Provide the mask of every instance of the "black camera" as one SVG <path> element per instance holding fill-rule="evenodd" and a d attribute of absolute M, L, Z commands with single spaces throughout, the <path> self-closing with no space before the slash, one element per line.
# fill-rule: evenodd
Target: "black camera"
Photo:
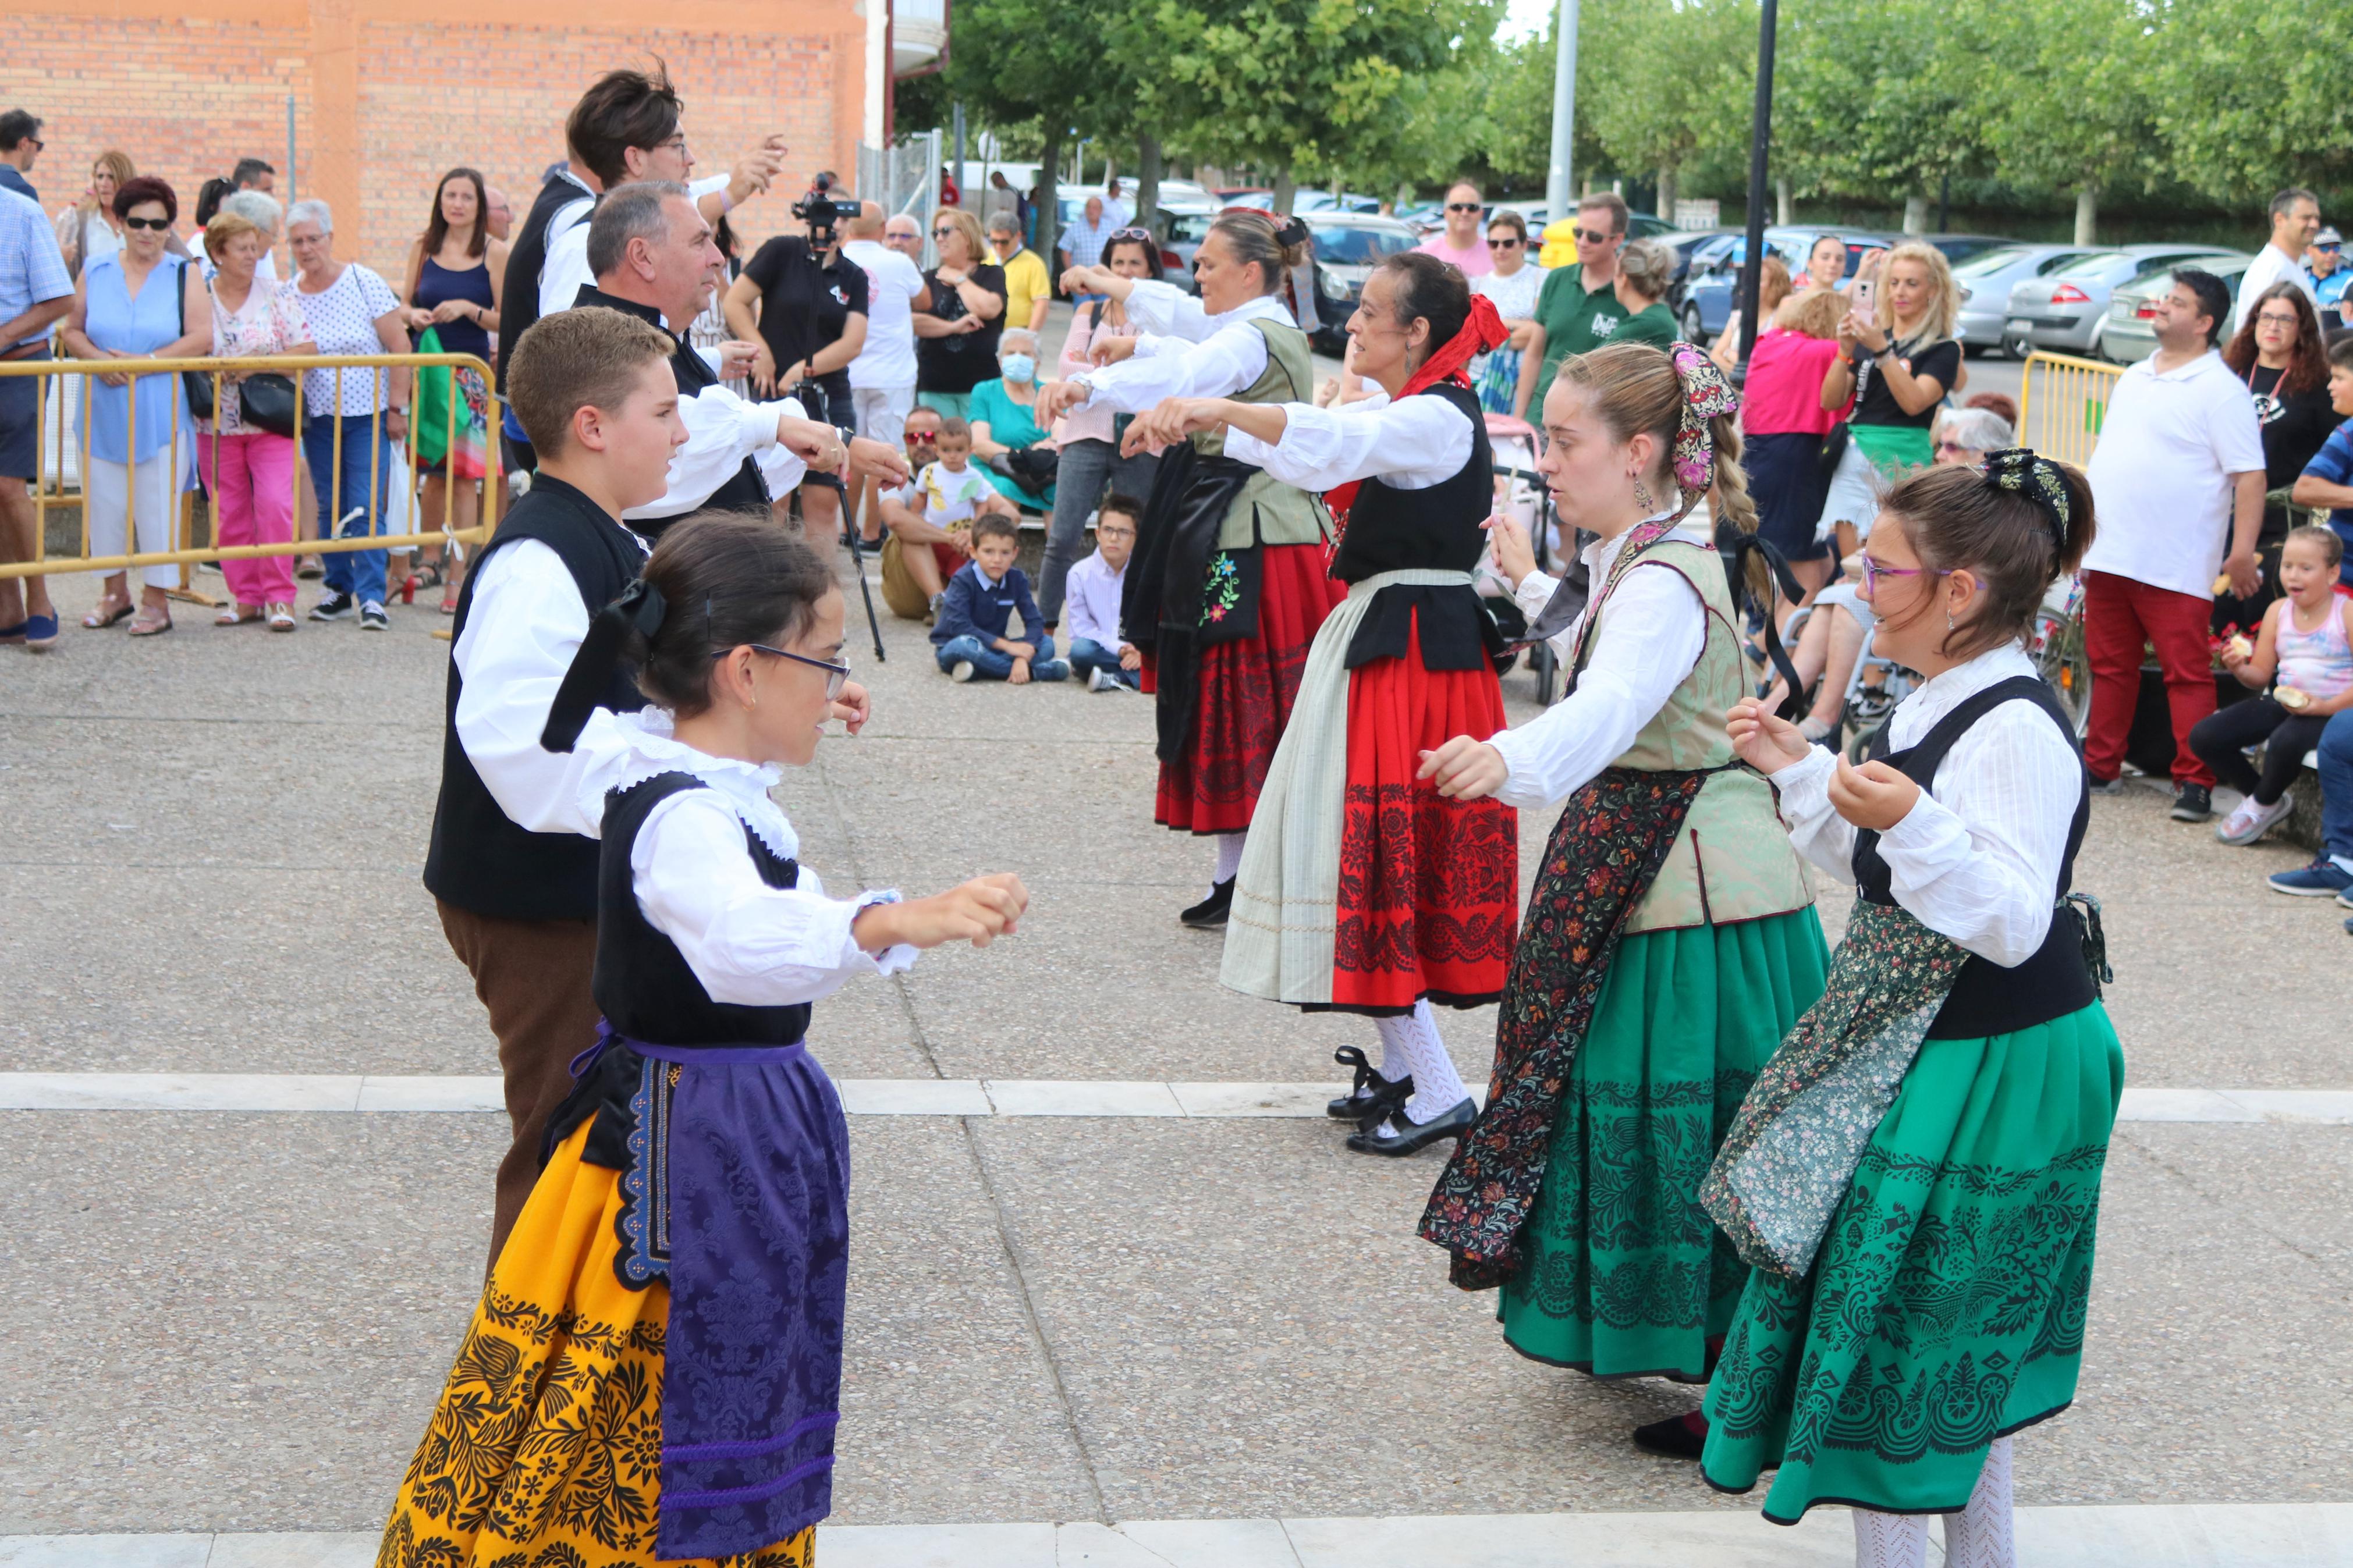
<path fill-rule="evenodd" d="M 842 220 L 857 216 L 860 207 L 860 203 L 835 201 L 830 195 L 831 179 L 820 174 L 810 191 L 790 209 L 794 216 L 807 225 L 812 244 L 820 247 L 829 242 L 832 234 Z"/>

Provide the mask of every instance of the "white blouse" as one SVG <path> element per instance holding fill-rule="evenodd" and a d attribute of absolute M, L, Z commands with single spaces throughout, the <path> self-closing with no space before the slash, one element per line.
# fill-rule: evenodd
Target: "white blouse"
<path fill-rule="evenodd" d="M 1229 428 L 1225 445 L 1227 455 L 1261 468 L 1281 482 L 1311 490 L 1325 490 L 1352 480 L 1377 477 L 1400 490 L 1430 488 L 1457 475 L 1470 459 L 1474 436 L 1469 418 L 1443 397 L 1414 395 L 1393 402 L 1384 393 L 1329 410 L 1301 403 L 1285 403 L 1286 428 L 1278 443 L 1267 444 L 1238 428 Z"/>
<path fill-rule="evenodd" d="M 859 974 L 892 974 L 912 966 L 916 949 L 899 943 L 873 955 L 860 948 L 850 928 L 865 908 L 900 900 L 896 890 L 870 890 L 852 900 L 829 900 L 815 872 L 803 865 L 794 889 L 775 889 L 762 879 L 744 838 L 746 826 L 779 858 L 797 858 L 800 846 L 790 823 L 767 792 L 780 780 L 780 768 L 708 755 L 670 737 L 668 713 L 650 709 L 618 719 L 632 752 L 611 786 L 623 789 L 663 772 L 689 772 L 711 787 L 672 795 L 650 809 L 631 847 L 632 890 L 649 924 L 671 940 L 715 1003 L 776 1007 L 819 1000 Z"/>
<path fill-rule="evenodd" d="M 1251 385 L 1265 371 L 1269 357 L 1264 336 L 1247 323 L 1257 319 L 1293 324 L 1288 310 L 1273 297 L 1261 297 L 1219 316 L 1208 316 L 1191 300 L 1191 317 L 1175 320 L 1175 334 L 1154 332 L 1137 310 L 1137 301 L 1151 285 L 1140 282 L 1128 302 L 1131 318 L 1140 325 L 1134 353 L 1124 363 L 1092 368 L 1070 379 L 1091 394 L 1079 408 L 1107 405 L 1120 413 L 1140 413 L 1168 397 L 1226 396 Z"/>
<path fill-rule="evenodd" d="M 1694 666 L 1704 646 L 1706 610 L 1699 594 L 1681 572 L 1662 563 L 1642 562 L 1631 568 L 1603 606 L 1588 662 L 1575 690 L 1537 718 L 1492 736 L 1490 743 L 1503 755 L 1510 774 L 1495 797 L 1511 805 L 1534 808 L 1564 798 L 1590 781 L 1631 746 L 1636 736 L 1660 711 Z M 1627 534 L 1589 544 L 1583 553 L 1598 596 Z M 1566 661 L 1593 605 L 1590 602 L 1576 622 L 1554 642 Z M 1704 544 L 1705 536 L 1687 520 L 1671 537 Z M 1553 581 L 1535 573 L 1523 583 L 1539 582 L 1548 598 Z"/>
<path fill-rule="evenodd" d="M 2049 931 L 2066 839 L 2083 787 L 2083 763 L 2046 711 L 2030 701 L 2014 700 L 1985 714 L 1952 745 L 1928 790 L 1879 843 L 1896 901 L 1927 926 L 1996 964 L 2016 966 L 2036 952 Z M 1803 759 L 1771 775 L 1794 845 L 1812 863 L 1850 883 L 1856 828 L 1832 810 L 1826 794 L 1836 759 L 1819 745 Z M 2011 643 L 1940 674 L 1906 697 L 1889 719 L 1889 743 L 1899 752 L 1919 742 L 1939 720 L 1979 691 L 2005 679 L 2038 673 L 2021 644 Z"/>

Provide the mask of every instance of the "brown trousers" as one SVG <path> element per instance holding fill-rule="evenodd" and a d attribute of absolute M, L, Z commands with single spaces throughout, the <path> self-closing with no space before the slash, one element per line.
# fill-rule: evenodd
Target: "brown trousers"
<path fill-rule="evenodd" d="M 590 991 L 597 931 L 594 921 L 558 920 L 523 921 L 489 917 L 437 900 L 445 935 L 452 950 L 470 973 L 496 1037 L 514 1141 L 498 1167 L 489 1265 L 494 1266 L 510 1231 L 525 1205 L 540 1172 L 542 1142 L 550 1118 L 573 1086 L 568 1065 L 594 1041 L 600 1014 Z"/>

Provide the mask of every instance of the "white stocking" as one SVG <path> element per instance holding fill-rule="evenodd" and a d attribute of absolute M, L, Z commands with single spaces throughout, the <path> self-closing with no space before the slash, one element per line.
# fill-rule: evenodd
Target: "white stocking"
<path fill-rule="evenodd" d="M 1234 879 L 1240 863 L 1247 835 L 1245 831 L 1217 834 L 1217 858 L 1213 882 L 1220 884 Z"/>
<path fill-rule="evenodd" d="M 1425 998 L 1407 1016 L 1376 1019 L 1383 1047 L 1382 1077 L 1394 1080 L 1409 1070 L 1415 1079 L 1415 1092 L 1405 1108 L 1408 1119 L 1417 1124 L 1426 1123 L 1445 1113 L 1467 1097 L 1467 1091 L 1439 1033 L 1430 1004 Z M 1401 1058 L 1402 1071 L 1392 1070 Z"/>
<path fill-rule="evenodd" d="M 1944 1514 L 1947 1568 L 2017 1568 L 2013 1529 L 2011 1441 L 2005 1436 L 1991 1443 L 1978 1482 L 1963 1511 Z"/>
<path fill-rule="evenodd" d="M 1856 1541 L 1856 1568 L 1925 1568 L 1927 1540 L 1926 1518 L 1923 1515 L 1897 1515 L 1856 1507 L 1852 1512 Z"/>

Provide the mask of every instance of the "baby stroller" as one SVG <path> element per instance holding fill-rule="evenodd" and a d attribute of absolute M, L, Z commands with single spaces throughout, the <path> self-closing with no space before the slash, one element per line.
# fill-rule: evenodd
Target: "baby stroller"
<path fill-rule="evenodd" d="M 1542 476 L 1535 470 L 1536 432 L 1526 421 L 1490 411 L 1485 416 L 1495 480 L 1494 511 L 1514 518 L 1529 534 L 1540 570 L 1563 555 L 1558 520 Z M 1473 574 L 1477 589 L 1507 641 L 1525 636 L 1527 618 L 1514 598 L 1513 587 L 1495 566 L 1492 547 L 1483 552 Z M 1556 685 L 1556 662 L 1548 645 L 1538 644 L 1530 649 L 1530 667 L 1535 677 L 1537 700 L 1549 706 Z"/>

